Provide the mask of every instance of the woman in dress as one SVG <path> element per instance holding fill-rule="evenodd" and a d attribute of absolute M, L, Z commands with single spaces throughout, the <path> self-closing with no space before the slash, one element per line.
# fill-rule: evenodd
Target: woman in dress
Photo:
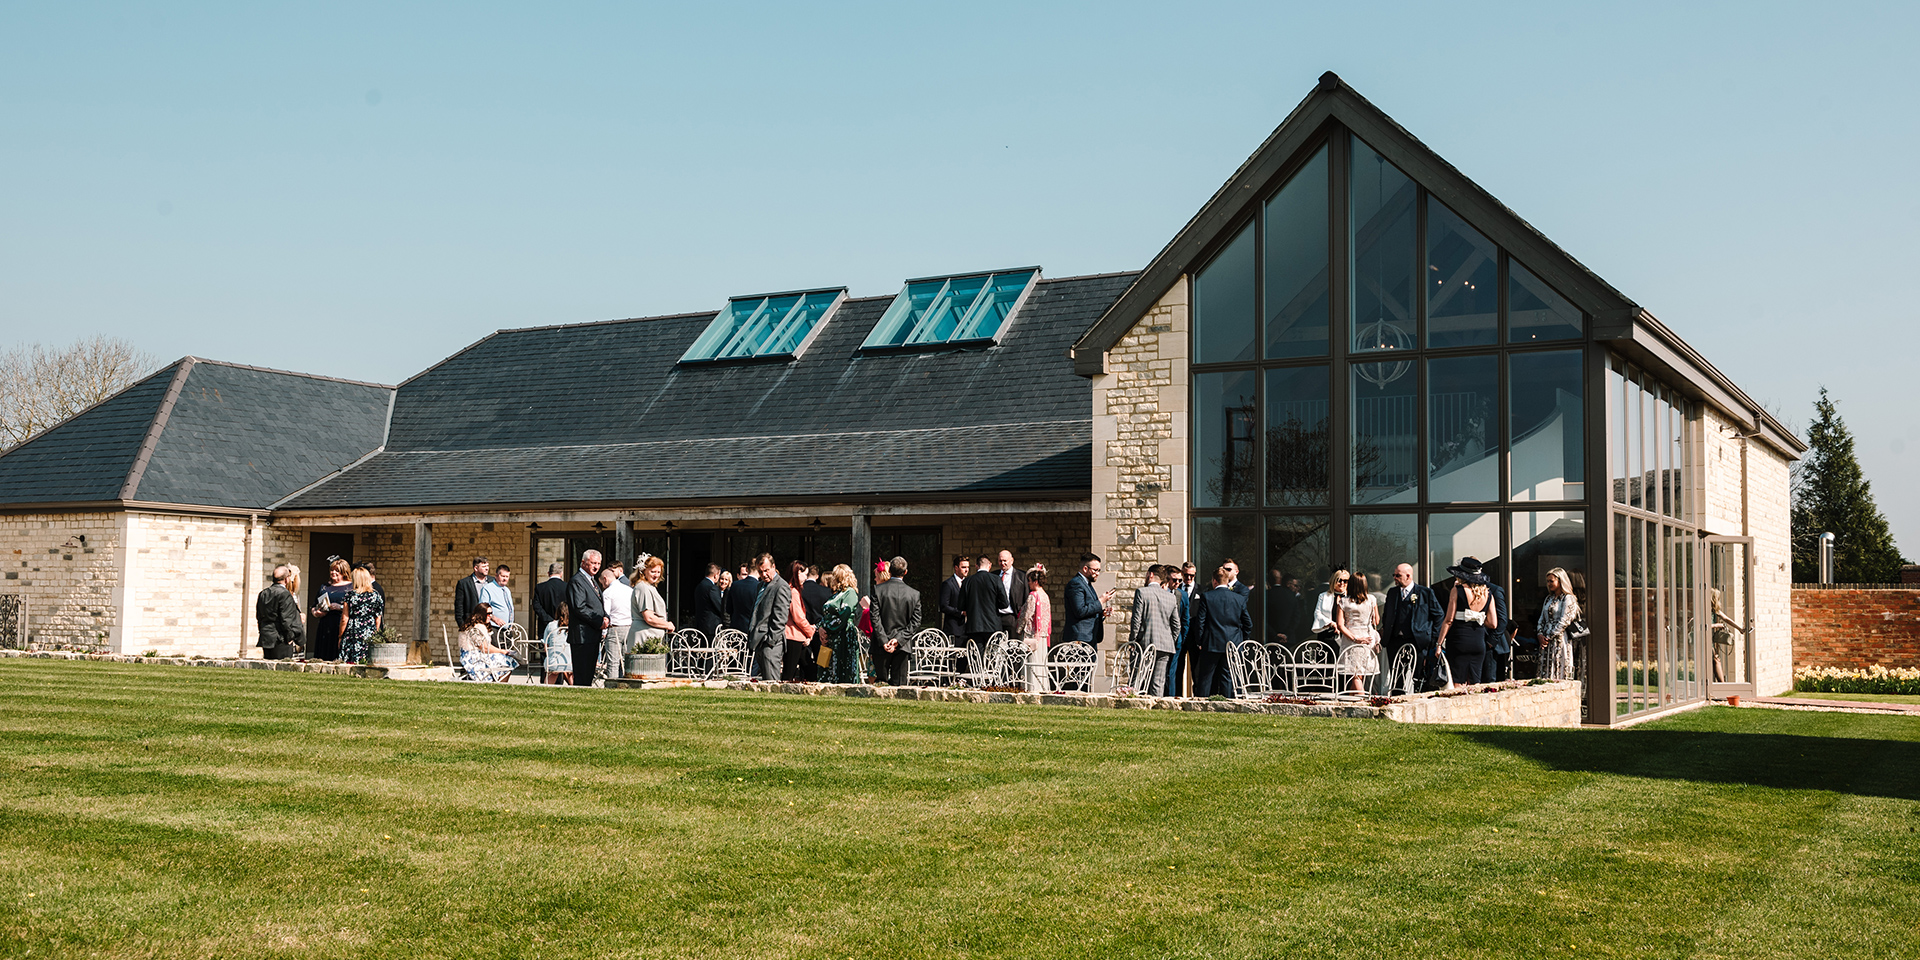
<path fill-rule="evenodd" d="M 1047 573 L 1045 566 L 1037 563 L 1026 571 L 1029 592 L 1019 614 L 1018 633 L 1026 648 L 1026 687 L 1029 692 L 1043 692 L 1047 673 L 1046 656 L 1051 635 L 1050 597 L 1044 589 Z"/>
<path fill-rule="evenodd" d="M 373 635 L 380 629 L 384 611 L 384 598 L 374 590 L 370 572 L 362 568 L 351 571 L 351 589 L 344 603 L 345 623 L 341 638 L 341 657 L 345 662 L 363 664 L 367 662 Z"/>
<path fill-rule="evenodd" d="M 1542 607 L 1536 626 L 1537 635 L 1541 642 L 1543 675 L 1549 679 L 1570 679 L 1572 675 L 1572 647 L 1567 635 L 1580 613 L 1580 607 L 1571 590 L 1571 579 L 1565 569 L 1556 567 L 1550 570 L 1546 575 L 1548 595 Z"/>
<path fill-rule="evenodd" d="M 783 663 L 782 679 L 789 682 L 799 681 L 803 676 L 800 664 L 802 658 L 810 656 L 815 629 L 807 614 L 802 593 L 805 582 L 806 564 L 794 560 L 789 569 L 788 582 L 791 597 L 789 618 L 785 631 L 787 653 Z"/>
<path fill-rule="evenodd" d="M 1482 663 L 1485 658 L 1488 631 L 1498 627 L 1498 613 L 1491 603 L 1489 581 L 1479 560 L 1467 556 L 1447 571 L 1455 578 L 1436 642 L 1437 648 L 1445 657 L 1452 681 L 1457 684 L 1483 682 Z"/>
<path fill-rule="evenodd" d="M 491 629 L 488 622 L 492 605 L 482 602 L 477 605 L 460 631 L 459 638 L 462 667 L 470 678 L 488 682 L 506 682 L 518 664 L 511 654 L 493 645 Z"/>
<path fill-rule="evenodd" d="M 664 644 L 667 636 L 678 628 L 667 617 L 667 604 L 658 587 L 664 576 L 664 561 L 656 556 L 642 555 L 640 576 L 634 586 L 631 604 L 633 633 L 629 649 L 637 651 L 648 641 L 658 641 Z"/>
<path fill-rule="evenodd" d="M 569 606 L 563 601 L 558 608 L 557 619 L 548 623 L 542 638 L 546 652 L 544 660 L 545 682 L 551 685 L 572 685 L 571 649 L 568 640 Z"/>
<path fill-rule="evenodd" d="M 1363 692 L 1363 678 L 1376 675 L 1379 671 L 1379 641 L 1378 630 L 1380 611 L 1375 598 L 1369 595 L 1366 574 L 1351 574 L 1348 579 L 1345 594 L 1337 598 L 1339 615 L 1333 621 L 1339 636 L 1339 652 L 1337 662 L 1337 674 L 1350 678 L 1348 691 Z"/>
<path fill-rule="evenodd" d="M 825 585 L 835 593 L 826 603 L 823 610 L 825 641 L 831 650 L 831 657 L 820 679 L 824 682 L 854 684 L 864 682 L 859 661 L 859 647 L 864 641 L 858 626 L 862 606 L 855 575 L 848 564 L 835 565 L 824 579 Z"/>
<path fill-rule="evenodd" d="M 346 617 L 345 602 L 350 592 L 350 565 L 344 559 L 336 559 L 331 562 L 328 572 L 328 584 L 316 592 L 313 612 L 314 620 L 312 659 L 332 661 L 340 660 L 340 643 Z"/>

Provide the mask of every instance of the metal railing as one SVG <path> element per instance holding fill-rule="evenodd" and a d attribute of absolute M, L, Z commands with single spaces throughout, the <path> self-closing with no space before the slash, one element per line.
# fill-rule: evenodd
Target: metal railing
<path fill-rule="evenodd" d="M 0 648 L 25 650 L 27 645 L 28 600 L 24 595 L 0 595 Z"/>

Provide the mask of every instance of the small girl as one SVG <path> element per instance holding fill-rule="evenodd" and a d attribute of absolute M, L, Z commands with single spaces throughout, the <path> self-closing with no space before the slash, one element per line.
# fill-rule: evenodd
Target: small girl
<path fill-rule="evenodd" d="M 558 618 L 547 625 L 542 640 L 547 651 L 544 660 L 545 682 L 550 685 L 571 685 L 573 681 L 570 647 L 568 641 L 569 608 L 565 602 L 559 606 Z"/>

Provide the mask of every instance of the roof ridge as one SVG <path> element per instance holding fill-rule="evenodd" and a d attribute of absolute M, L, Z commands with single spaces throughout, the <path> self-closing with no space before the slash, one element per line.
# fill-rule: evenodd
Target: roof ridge
<path fill-rule="evenodd" d="M 394 385 L 295 371 L 200 357 L 189 355 L 181 359 L 197 364 L 204 364 L 325 381 L 390 390 L 396 389 Z"/>
<path fill-rule="evenodd" d="M 199 363 L 198 358 L 188 356 L 177 362 L 176 370 L 165 394 L 150 424 L 118 496 L 120 500 L 132 500 L 135 496 L 173 409 L 193 368 Z"/>

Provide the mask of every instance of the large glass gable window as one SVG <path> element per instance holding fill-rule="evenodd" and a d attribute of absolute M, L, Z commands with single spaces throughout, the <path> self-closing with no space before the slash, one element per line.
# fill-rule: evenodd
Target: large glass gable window
<path fill-rule="evenodd" d="M 733 298 L 681 357 L 681 363 L 792 357 L 799 355 L 816 332 L 846 296 L 846 288 Z"/>
<path fill-rule="evenodd" d="M 982 344 L 996 341 L 1011 317 L 1030 292 L 1039 276 L 1039 268 L 1023 268 L 991 273 L 907 281 L 906 289 L 896 298 L 861 347 L 865 350 L 896 348 L 923 348 L 954 344 Z"/>

